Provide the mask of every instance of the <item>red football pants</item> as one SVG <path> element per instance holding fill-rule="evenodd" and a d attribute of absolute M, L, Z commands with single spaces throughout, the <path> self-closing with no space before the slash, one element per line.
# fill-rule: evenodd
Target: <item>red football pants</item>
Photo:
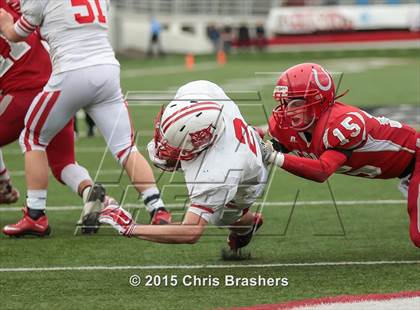
<path fill-rule="evenodd" d="M 414 170 L 411 178 L 409 183 L 408 194 L 408 212 L 410 220 L 410 237 L 415 246 L 420 248 L 420 132 L 417 136 L 417 146 L 415 155 L 416 159 Z"/>
<path fill-rule="evenodd" d="M 17 140 L 24 127 L 24 122 L 25 116 L 31 103 L 35 97 L 42 89 L 11 93 L 0 97 L 0 147 L 4 146 Z M 69 123 L 55 136 L 49 145 L 46 150 L 48 158 L 49 165 L 56 179 L 61 182 L 61 172 L 67 165 L 75 163 L 74 146 L 74 138 L 73 119 L 71 119 Z"/>

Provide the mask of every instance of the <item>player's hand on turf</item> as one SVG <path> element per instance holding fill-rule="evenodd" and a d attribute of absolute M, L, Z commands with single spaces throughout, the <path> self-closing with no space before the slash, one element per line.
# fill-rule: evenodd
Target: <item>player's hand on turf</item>
<path fill-rule="evenodd" d="M 101 212 L 99 216 L 99 223 L 106 224 L 110 225 L 122 235 L 126 236 L 130 236 L 135 226 L 135 222 L 134 222 L 130 213 L 117 205 L 109 205 L 104 208 Z"/>
<path fill-rule="evenodd" d="M 154 165 L 155 166 L 165 171 L 174 171 L 178 169 L 178 164 L 176 163 L 170 163 L 166 160 L 161 159 L 157 157 L 155 148 L 155 144 L 154 140 L 152 140 L 148 143 L 147 148 L 150 159 Z"/>

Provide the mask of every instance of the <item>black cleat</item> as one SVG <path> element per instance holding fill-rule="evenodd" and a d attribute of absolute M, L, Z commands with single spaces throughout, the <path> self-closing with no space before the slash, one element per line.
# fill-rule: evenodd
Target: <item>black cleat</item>
<path fill-rule="evenodd" d="M 78 224 L 81 225 L 82 234 L 94 234 L 98 231 L 100 224 L 98 220 L 99 214 L 103 208 L 103 204 L 105 200 L 106 191 L 104 187 L 100 184 L 94 184 L 90 191 L 88 199 L 83 208 L 82 214 Z"/>
<path fill-rule="evenodd" d="M 230 233 L 227 241 L 230 249 L 234 251 L 236 251 L 248 245 L 250 242 L 253 236 L 256 232 L 262 225 L 263 223 L 263 219 L 261 214 L 255 212 L 254 217 L 252 230 L 248 233 L 244 235 L 239 235 L 232 231 Z"/>

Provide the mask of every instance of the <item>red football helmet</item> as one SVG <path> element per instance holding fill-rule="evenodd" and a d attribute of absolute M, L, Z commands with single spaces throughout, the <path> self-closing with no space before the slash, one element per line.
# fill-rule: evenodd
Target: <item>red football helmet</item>
<path fill-rule="evenodd" d="M 331 76 L 324 68 L 317 64 L 311 63 L 303 63 L 292 67 L 283 72 L 277 82 L 273 95 L 274 99 L 280 103 L 273 111 L 273 116 L 279 127 L 283 129 L 292 128 L 298 131 L 304 131 L 311 127 L 321 115 L 324 112 L 334 103 L 335 97 L 335 87 L 334 82 Z"/>

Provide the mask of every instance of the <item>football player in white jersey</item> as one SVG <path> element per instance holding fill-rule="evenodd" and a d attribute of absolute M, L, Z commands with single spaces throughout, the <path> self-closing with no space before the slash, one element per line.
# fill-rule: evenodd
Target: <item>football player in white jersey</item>
<path fill-rule="evenodd" d="M 80 109 L 84 108 L 92 118 L 105 138 L 108 147 L 118 162 L 123 165 L 136 189 L 141 193 L 146 207 L 156 223 L 166 223 L 170 221 L 170 215 L 165 209 L 155 182 L 152 170 L 145 158 L 138 151 L 134 142 L 134 135 L 128 110 L 122 96 L 120 85 L 120 69 L 107 36 L 109 0 L 85 0 L 81 1 L 69 0 L 52 1 L 48 0 L 21 0 L 21 17 L 15 24 L 11 15 L 4 10 L 0 9 L 0 33 L 10 41 L 17 42 L 23 40 L 37 28 L 50 47 L 50 55 L 53 68 L 52 75 L 43 90 L 33 101 L 25 119 L 25 127 L 20 137 L 20 143 L 25 155 L 25 168 L 27 187 L 27 206 L 34 218 L 43 216 L 46 204 L 48 181 L 48 166 L 45 150 L 51 140 Z"/>
<path fill-rule="evenodd" d="M 253 234 L 262 224 L 262 215 L 247 211 L 262 193 L 267 180 L 267 170 L 263 163 L 258 134 L 246 122 L 242 116 L 237 105 L 231 100 L 219 86 L 208 81 L 193 81 L 181 87 L 174 98 L 158 116 L 155 128 L 155 138 L 148 144 L 149 155 L 154 164 L 164 170 L 181 170 L 184 174 L 190 200 L 190 204 L 182 223 L 162 226 L 140 225 L 134 223 L 129 213 L 120 207 L 113 205 L 107 206 L 98 218 L 100 222 L 110 224 L 123 235 L 161 243 L 194 243 L 198 241 L 208 223 L 221 227 L 227 227 L 231 231 L 228 240 L 229 247 L 235 251 L 247 245 L 250 241 Z"/>

